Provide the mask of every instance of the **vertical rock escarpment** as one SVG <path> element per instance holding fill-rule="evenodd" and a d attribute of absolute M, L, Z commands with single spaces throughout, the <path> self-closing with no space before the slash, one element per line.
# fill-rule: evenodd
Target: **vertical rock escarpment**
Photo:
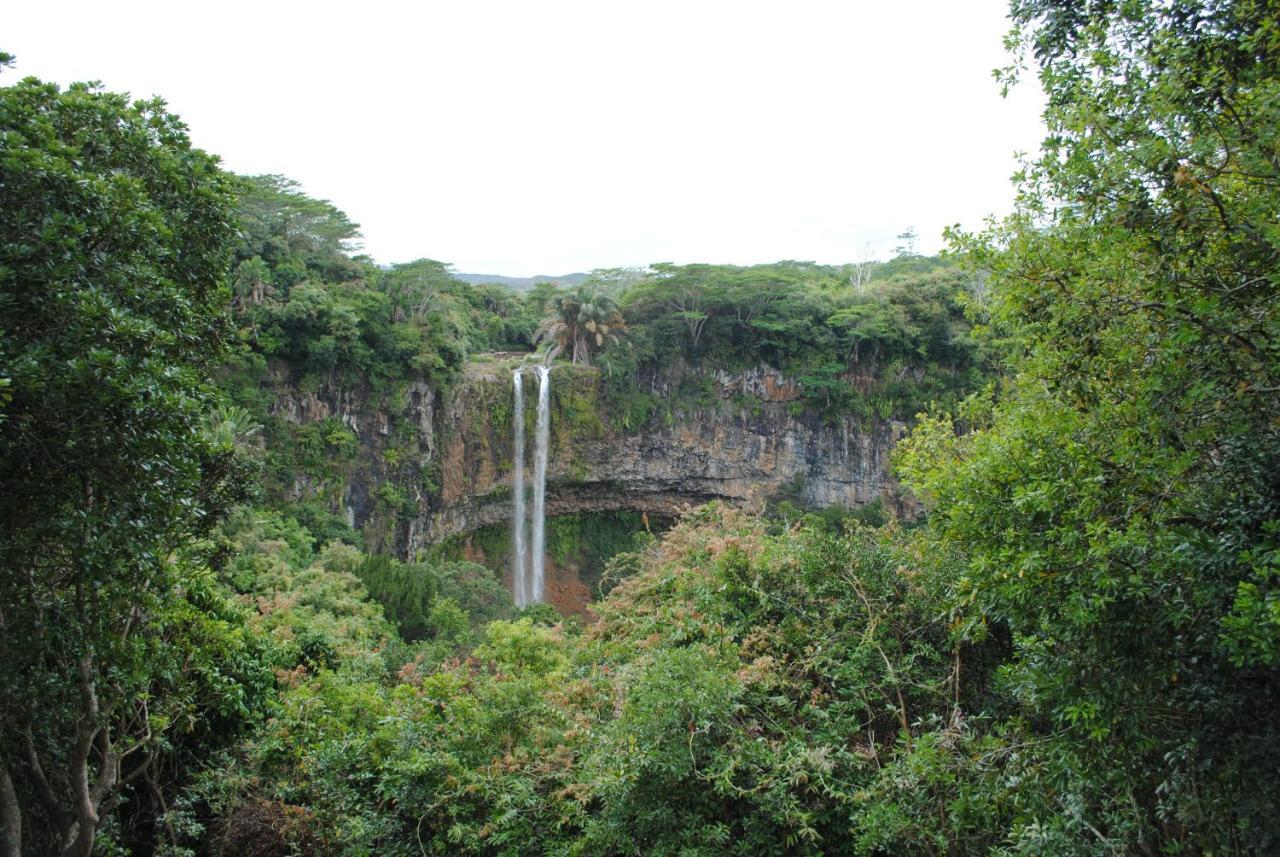
<path fill-rule="evenodd" d="M 407 557 L 450 536 L 513 520 L 517 494 L 526 488 L 513 463 L 517 407 L 535 431 L 534 481 L 544 483 L 543 516 L 629 508 L 670 517 L 683 507 L 715 499 L 753 507 L 784 497 L 811 507 L 864 505 L 878 500 L 901 514 L 912 515 L 916 507 L 892 479 L 889 455 L 906 428 L 902 422 L 825 415 L 808 405 L 797 384 L 769 366 L 740 371 L 679 369 L 644 380 L 644 392 L 656 406 L 636 426 L 615 412 L 596 369 L 557 363 L 555 385 L 539 384 L 539 401 L 546 390 L 545 457 L 539 479 L 537 414 L 529 395 L 514 402 L 512 374 L 519 356 L 476 361 L 442 394 L 420 383 L 389 391 L 325 383 L 303 392 L 279 376 L 272 379 L 272 416 L 299 431 L 320 424 L 350 433 L 351 455 L 325 475 L 298 473 L 279 489 L 292 499 L 315 498 L 363 529 L 369 549 Z M 691 405 L 675 393 L 692 378 L 706 392 Z"/>
<path fill-rule="evenodd" d="M 622 429 L 601 399 L 597 371 L 583 367 L 556 367 L 562 374 L 551 403 L 556 428 L 549 435 L 545 515 L 630 508 L 669 516 L 685 506 L 716 500 L 757 507 L 782 495 L 812 508 L 838 505 L 851 508 L 879 501 L 900 514 L 913 515 L 916 507 L 892 479 L 889 455 L 906 428 L 902 422 L 826 416 L 804 406 L 799 386 L 768 366 L 737 373 L 707 373 L 715 398 L 700 405 L 656 413 L 639 428 Z M 498 402 L 511 400 L 509 374 L 475 366 L 443 401 L 444 427 L 438 434 L 446 472 L 440 497 L 417 518 L 415 548 L 511 518 L 515 472 L 508 458 L 512 434 Z M 650 382 L 659 402 L 670 392 L 665 378 Z"/>

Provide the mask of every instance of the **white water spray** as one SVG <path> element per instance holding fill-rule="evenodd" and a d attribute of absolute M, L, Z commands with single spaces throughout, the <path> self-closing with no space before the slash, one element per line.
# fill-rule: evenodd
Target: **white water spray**
<path fill-rule="evenodd" d="M 519 608 L 530 604 L 527 555 L 525 543 L 524 435 L 524 408 L 521 369 L 517 368 L 513 373 L 514 406 L 513 421 L 513 484 L 512 488 L 513 506 L 512 528 L 513 532 L 512 570 L 513 599 Z"/>
<path fill-rule="evenodd" d="M 544 364 L 537 367 L 539 379 L 539 393 L 535 434 L 535 468 L 533 494 L 531 559 L 532 567 L 530 596 L 532 602 L 540 602 L 544 599 L 545 519 L 546 472 L 547 471 L 550 409 L 550 367 Z"/>
<path fill-rule="evenodd" d="M 533 499 L 531 521 L 531 544 L 526 546 L 526 525 L 524 470 L 525 463 L 524 410 L 522 367 L 513 371 L 514 417 L 513 421 L 512 544 L 512 585 L 515 604 L 520 607 L 543 601 L 545 592 L 545 504 L 548 457 L 550 411 L 550 366 L 540 364 L 536 367 L 539 383 L 535 437 Z"/>

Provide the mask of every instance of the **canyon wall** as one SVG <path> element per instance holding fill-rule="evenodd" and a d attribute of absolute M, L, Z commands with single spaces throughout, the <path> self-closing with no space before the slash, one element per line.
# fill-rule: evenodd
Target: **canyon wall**
<path fill-rule="evenodd" d="M 879 500 L 900 515 L 915 515 L 915 505 L 892 480 L 888 455 L 906 427 L 900 422 L 831 418 L 806 405 L 796 384 L 767 366 L 739 372 L 703 371 L 680 366 L 640 381 L 654 409 L 641 424 L 627 429 L 610 407 L 597 369 L 556 364 L 552 378 L 552 431 L 547 500 L 548 515 L 629 508 L 669 517 L 685 507 L 716 499 L 752 507 L 783 497 L 810 507 L 864 505 Z M 430 544 L 510 518 L 512 397 L 511 370 L 519 357 L 500 355 L 477 361 L 442 395 L 421 384 L 384 394 L 322 385 L 306 394 L 282 384 L 275 391 L 273 414 L 291 423 L 336 419 L 358 438 L 359 448 L 340 485 L 328 486 L 329 502 L 365 533 L 369 547 L 409 557 Z M 675 394 L 693 376 L 704 393 L 695 403 Z M 528 376 L 524 419 L 532 430 L 535 380 Z M 292 486 L 296 497 L 322 493 L 303 476 Z"/>

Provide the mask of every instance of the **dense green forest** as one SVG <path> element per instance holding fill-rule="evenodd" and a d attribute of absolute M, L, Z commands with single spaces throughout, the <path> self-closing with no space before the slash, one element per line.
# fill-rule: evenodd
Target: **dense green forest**
<path fill-rule="evenodd" d="M 164 103 L 16 76 L 0 53 L 0 855 L 573 854 L 1259 855 L 1280 852 L 1280 149 L 1280 16 L 1270 2 L 1013 0 L 1007 87 L 1035 72 L 1047 94 L 1045 147 L 1018 172 L 1016 212 L 975 234 L 953 230 L 948 254 L 863 264 L 673 265 L 597 271 L 573 287 L 469 284 L 432 259 L 383 268 L 355 253 L 358 225 L 282 176 L 234 176 L 193 145 Z M 664 529 L 629 511 L 597 524 L 565 517 L 549 548 L 588 545 L 596 599 L 590 616 L 565 618 L 545 603 L 518 610 L 499 577 L 455 544 L 399 559 L 373 547 L 317 486 L 337 482 L 361 442 L 339 418 L 304 423 L 281 415 L 276 391 L 347 385 L 397 398 L 422 388 L 439 397 L 491 352 L 537 352 L 600 376 L 603 413 L 623 437 L 707 398 L 698 382 L 659 394 L 647 379 L 672 364 L 728 370 L 770 365 L 798 383 L 796 408 L 828 420 L 910 421 L 895 454 L 899 474 L 926 514 L 900 521 L 876 508 L 804 510 L 778 497 L 761 512 L 706 504 Z M 408 515 L 438 492 L 439 468 L 388 429 L 380 503 Z"/>
<path fill-rule="evenodd" d="M 654 264 L 647 270 L 597 270 L 583 283 L 563 291 L 546 282 L 521 295 L 497 284 L 469 285 L 454 277 L 447 265 L 426 259 L 382 269 L 347 252 L 358 228 L 330 204 L 305 197 L 291 181 L 277 175 L 240 179 L 237 213 L 241 224 L 231 278 L 238 369 L 225 384 L 249 406 L 267 359 L 283 360 L 298 377 L 352 377 L 387 386 L 413 377 L 446 387 L 470 355 L 491 351 L 526 351 L 545 342 L 575 362 L 600 362 L 622 392 L 640 372 L 678 360 L 728 366 L 773 365 L 802 381 L 806 395 L 842 412 L 868 408 L 908 417 L 929 401 L 954 399 L 980 382 L 985 356 L 962 309 L 972 299 L 976 281 L 953 262 L 909 255 L 860 266 L 821 266 L 799 261 L 756 266 Z M 842 380 L 852 365 L 878 381 L 868 398 Z M 617 315 L 618 330 L 597 342 L 594 330 Z"/>

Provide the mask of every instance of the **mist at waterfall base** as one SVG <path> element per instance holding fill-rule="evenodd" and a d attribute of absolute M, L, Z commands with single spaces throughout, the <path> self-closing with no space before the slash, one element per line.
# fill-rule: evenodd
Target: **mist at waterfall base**
<path fill-rule="evenodd" d="M 512 571 L 513 598 L 519 608 L 545 600 L 545 508 L 550 412 L 550 366 L 539 364 L 536 368 L 539 384 L 535 434 L 533 496 L 531 520 L 526 521 L 525 484 L 524 402 L 522 373 L 526 367 L 519 367 L 513 371 L 513 395 L 514 399 L 513 440 L 512 528 L 513 536 Z M 526 525 L 530 531 L 530 539 L 526 542 Z"/>

